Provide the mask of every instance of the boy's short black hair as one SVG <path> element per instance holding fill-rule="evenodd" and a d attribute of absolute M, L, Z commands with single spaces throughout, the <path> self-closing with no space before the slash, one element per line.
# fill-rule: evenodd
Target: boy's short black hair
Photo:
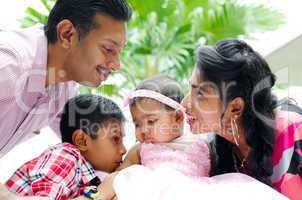
<path fill-rule="evenodd" d="M 157 92 L 165 96 L 170 98 L 179 103 L 181 102 L 184 96 L 181 90 L 181 87 L 178 82 L 166 75 L 155 75 L 143 81 L 137 86 L 136 90 L 149 90 Z M 136 97 L 130 102 L 130 106 L 132 106 L 138 101 L 142 99 L 144 97 Z M 171 107 L 167 106 L 165 107 L 169 108 Z"/>
<path fill-rule="evenodd" d="M 132 10 L 130 6 L 126 0 L 58 0 L 50 12 L 47 23 L 44 28 L 45 32 L 48 42 L 53 43 L 57 42 L 57 32 L 56 27 L 59 22 L 65 19 L 70 20 L 79 32 L 80 38 L 85 37 L 90 30 L 95 27 L 94 18 L 97 13 L 104 14 L 113 18 L 117 20 L 124 21 L 129 21 L 132 14 Z"/>
<path fill-rule="evenodd" d="M 99 128 L 106 122 L 113 119 L 121 122 L 125 121 L 124 115 L 118 105 L 111 100 L 107 98 L 98 95 L 88 94 L 83 95 L 79 95 L 71 99 L 65 104 L 60 123 L 60 130 L 62 138 L 62 142 L 67 142 L 72 144 L 72 136 L 75 131 L 80 129 L 87 134 L 93 139 L 97 138 L 97 133 Z"/>

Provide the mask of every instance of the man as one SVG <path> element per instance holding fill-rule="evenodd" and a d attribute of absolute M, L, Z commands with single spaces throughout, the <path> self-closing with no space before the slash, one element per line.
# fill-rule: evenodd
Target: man
<path fill-rule="evenodd" d="M 45 126 L 50 125 L 56 133 L 59 133 L 59 113 L 67 100 L 75 95 L 76 87 L 75 82 L 89 86 L 96 87 L 107 78 L 110 73 L 118 69 L 120 65 L 119 55 L 126 42 L 126 22 L 130 20 L 132 11 L 126 0 L 58 0 L 51 11 L 47 23 L 43 29 L 36 27 L 14 32 L 0 32 L 0 139 L 0 158 L 16 145 L 32 136 Z"/>
<path fill-rule="evenodd" d="M 48 22 L 43 31 L 39 28 L 32 28 L 16 32 L 0 32 L 0 137 L 0 152 L 2 156 L 18 143 L 26 138 L 31 134 L 50 123 L 57 132 L 57 115 L 69 97 L 74 95 L 75 85 L 74 81 L 86 85 L 96 87 L 113 71 L 118 69 L 120 64 L 119 54 L 126 42 L 125 29 L 125 22 L 130 19 L 131 10 L 128 4 L 123 0 L 58 0 L 50 14 Z"/>

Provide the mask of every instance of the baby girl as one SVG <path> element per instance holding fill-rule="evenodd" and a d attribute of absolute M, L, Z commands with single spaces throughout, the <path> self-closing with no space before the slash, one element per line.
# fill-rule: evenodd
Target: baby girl
<path fill-rule="evenodd" d="M 167 76 L 159 75 L 148 79 L 142 82 L 128 98 L 126 103 L 130 105 L 130 109 L 133 121 L 135 125 L 135 131 L 136 137 L 139 143 L 130 149 L 123 163 L 119 169 L 122 169 L 135 164 L 140 164 L 151 169 L 155 169 L 159 167 L 170 167 L 182 173 L 187 176 L 198 178 L 199 177 L 209 176 L 210 166 L 209 150 L 205 141 L 200 139 L 193 140 L 189 140 L 182 136 L 184 119 L 184 109 L 180 104 L 183 97 L 179 84 Z"/>

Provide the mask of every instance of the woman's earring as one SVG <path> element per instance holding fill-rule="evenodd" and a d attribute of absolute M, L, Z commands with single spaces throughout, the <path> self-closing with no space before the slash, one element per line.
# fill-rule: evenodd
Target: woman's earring
<path fill-rule="evenodd" d="M 240 138 L 238 128 L 236 122 L 236 118 L 232 118 L 231 121 L 231 125 L 233 138 L 237 146 L 239 146 L 238 140 L 239 142 L 239 136 Z"/>

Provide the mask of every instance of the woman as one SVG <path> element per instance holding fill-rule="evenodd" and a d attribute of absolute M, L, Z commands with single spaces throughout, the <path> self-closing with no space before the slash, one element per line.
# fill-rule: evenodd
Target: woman
<path fill-rule="evenodd" d="M 210 177 L 204 176 L 192 177 L 186 173 L 187 167 L 182 167 L 190 161 L 188 156 L 180 156 L 181 171 L 169 164 L 176 160 L 170 158 L 162 162 L 162 153 L 159 160 L 150 151 L 143 155 L 149 156 L 152 167 L 137 164 L 137 151 L 129 151 L 126 157 L 127 168 L 111 175 L 102 182 L 103 187 L 108 186 L 108 190 L 101 189 L 101 193 L 110 199 L 115 196 L 120 200 L 127 199 L 148 199 L 152 200 L 173 199 L 241 199 L 265 199 L 282 200 L 287 198 L 266 185 L 250 177 L 254 177 L 269 185 L 271 184 L 270 177 L 273 171 L 273 165 L 271 158 L 273 153 L 275 117 L 273 110 L 275 103 L 270 91 L 275 79 L 264 60 L 244 43 L 237 40 L 225 40 L 213 47 L 198 48 L 197 67 L 192 76 L 191 81 L 192 90 L 183 102 L 192 117 L 189 122 L 194 133 L 215 131 L 218 135 L 213 146 L 216 160 L 213 172 L 219 176 Z M 140 124 L 148 124 L 148 128 L 144 131 L 145 137 L 150 137 L 151 132 L 155 130 L 152 126 L 157 126 L 156 130 L 167 129 L 168 122 L 163 123 L 161 128 L 156 123 L 151 123 L 145 112 L 140 114 Z M 158 95 L 145 90 L 141 97 L 153 98 L 158 100 Z M 180 149 L 172 149 L 167 155 L 171 157 Z M 238 173 L 221 174 L 236 171 L 245 173 L 251 176 Z M 140 144 L 153 146 L 155 141 L 147 142 L 152 144 Z M 190 154 L 190 148 L 182 150 Z M 131 162 L 131 166 L 127 164 L 127 160 Z M 171 142 L 185 142 L 179 140 Z M 138 94 L 133 93 L 130 97 Z M 127 96 L 126 102 L 130 101 Z M 155 145 L 165 145 L 161 143 Z M 161 162 L 158 166 L 156 162 Z"/>
<path fill-rule="evenodd" d="M 193 73 L 190 81 L 191 91 L 185 98 L 183 102 L 190 116 L 188 122 L 193 133 L 216 132 L 212 145 L 214 162 L 212 173 L 215 175 L 232 172 L 240 172 L 251 176 L 269 185 L 273 185 L 279 191 L 292 199 L 301 199 L 302 180 L 301 176 L 302 150 L 301 146 L 302 132 L 302 117 L 295 112 L 288 112 L 276 108 L 277 104 L 271 90 L 275 83 L 275 77 L 265 60 L 246 43 L 235 39 L 228 39 L 219 42 L 213 46 L 198 47 L 196 57 L 196 68 Z M 287 108 L 294 108 L 293 104 L 288 104 Z"/>

